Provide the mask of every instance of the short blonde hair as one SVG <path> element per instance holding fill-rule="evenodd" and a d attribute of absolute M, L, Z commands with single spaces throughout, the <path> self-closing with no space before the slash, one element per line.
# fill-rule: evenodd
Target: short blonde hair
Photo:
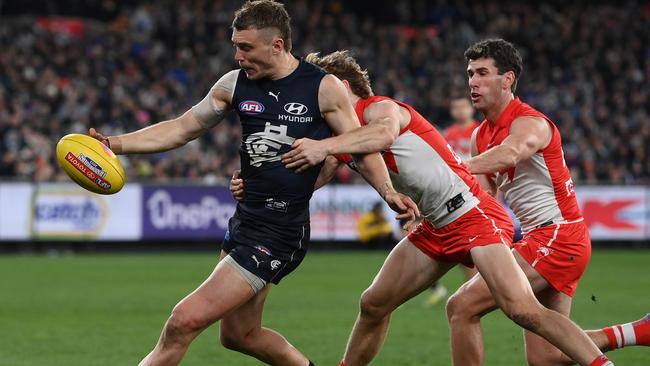
<path fill-rule="evenodd" d="M 284 42 L 284 49 L 289 53 L 292 48 L 290 16 L 288 14 L 283 4 L 272 0 L 257 0 L 253 1 L 249 0 L 239 9 L 235 13 L 235 17 L 232 24 L 233 28 L 239 31 L 254 28 L 259 30 L 270 28 L 276 29 L 280 36 Z"/>
<path fill-rule="evenodd" d="M 332 74 L 342 80 L 347 80 L 353 93 L 364 99 L 368 98 L 373 95 L 367 70 L 362 69 L 353 57 L 349 55 L 347 50 L 337 51 L 321 57 L 318 53 L 310 53 L 305 60 L 322 68 L 328 73 Z"/>

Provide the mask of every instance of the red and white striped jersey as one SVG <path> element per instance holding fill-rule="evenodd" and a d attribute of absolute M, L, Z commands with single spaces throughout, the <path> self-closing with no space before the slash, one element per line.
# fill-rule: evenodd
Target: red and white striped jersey
<path fill-rule="evenodd" d="M 385 100 L 391 100 L 408 110 L 411 115 L 410 123 L 400 131 L 399 135 L 391 146 L 382 153 L 393 184 L 396 190 L 411 197 L 417 204 L 421 214 L 437 229 L 452 222 L 478 204 L 485 193 L 441 134 L 423 117 L 409 105 L 381 96 L 375 96 L 359 100 L 354 108 L 362 125 L 366 124 L 363 118 L 363 112 L 370 104 Z M 341 160 L 349 164 L 352 160 L 350 155 L 336 156 Z"/>
<path fill-rule="evenodd" d="M 531 158 L 520 162 L 513 168 L 493 174 L 488 175 L 504 193 L 505 198 L 520 222 L 525 233 L 542 224 L 551 221 L 555 223 L 561 223 L 581 221 L 582 215 L 576 199 L 572 180 L 564 159 L 561 138 L 559 131 L 553 122 L 547 117 L 527 104 L 523 103 L 519 98 L 514 98 L 498 118 L 492 128 L 485 119 L 479 126 L 476 137 L 476 143 L 479 154 L 501 143 L 509 134 L 511 124 L 516 118 L 524 116 L 540 117 L 545 119 L 552 128 L 552 137 L 548 146 L 535 153 Z"/>
<path fill-rule="evenodd" d="M 479 126 L 479 122 L 473 121 L 469 126 L 462 128 L 455 124 L 454 124 L 444 131 L 444 136 L 454 151 L 460 156 L 463 161 L 468 161 L 471 157 L 471 138 L 475 129 Z"/>

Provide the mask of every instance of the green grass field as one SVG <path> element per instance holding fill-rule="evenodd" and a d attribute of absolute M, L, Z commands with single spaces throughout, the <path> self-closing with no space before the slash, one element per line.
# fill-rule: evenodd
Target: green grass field
<path fill-rule="evenodd" d="M 113 255 L 48 257 L 44 256 L 0 256 L 0 365 L 14 366 L 77 365 L 135 365 L 153 346 L 164 322 L 175 303 L 200 283 L 211 271 L 216 262 L 215 255 L 206 254 Z M 265 313 L 265 324 L 280 331 L 318 365 L 337 365 L 356 314 L 358 297 L 371 280 L 383 261 L 386 253 L 337 252 L 310 254 L 296 272 L 271 291 Z M 595 251 L 589 268 L 575 297 L 573 319 L 585 328 L 600 327 L 614 322 L 635 320 L 650 310 L 650 251 L 602 251 Z M 373 365 L 449 365 L 448 334 L 443 304 L 431 309 L 424 308 L 422 294 L 396 311 L 385 346 Z M 484 333 L 486 337 L 486 365 L 524 365 L 521 331 L 500 313 L 493 313 L 484 319 Z M 258 361 L 220 347 L 218 339 L 218 327 L 212 326 L 195 341 L 184 360 L 184 365 L 258 365 Z M 617 365 L 650 366 L 650 349 L 635 347 L 614 352 L 610 355 Z M 453 270 L 441 281 L 452 291 L 461 282 L 461 270 Z"/>

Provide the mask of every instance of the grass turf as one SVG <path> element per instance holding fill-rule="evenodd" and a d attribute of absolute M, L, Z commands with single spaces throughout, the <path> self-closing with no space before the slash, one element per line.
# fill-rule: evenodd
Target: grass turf
<path fill-rule="evenodd" d="M 40 256 L 0 256 L 0 365 L 14 366 L 41 365 L 134 365 L 153 347 L 164 322 L 175 303 L 199 284 L 211 271 L 216 262 L 216 254 L 123 254 L 118 255 Z M 278 330 L 318 365 L 336 365 L 342 354 L 348 335 L 357 313 L 358 297 L 380 267 L 386 252 L 330 252 L 310 254 L 298 270 L 271 291 L 265 310 L 264 324 Z M 611 323 L 635 320 L 650 310 L 650 251 L 626 251 L 602 250 L 594 252 L 591 263 L 574 299 L 573 319 L 584 328 L 602 327 Z M 423 308 L 424 294 L 398 309 L 394 315 L 386 344 L 373 365 L 450 365 L 448 333 L 443 304 L 430 309 Z M 486 337 L 486 365 L 524 365 L 522 332 L 499 312 L 484 317 L 484 333 Z M 259 365 L 256 360 L 222 348 L 218 342 L 218 327 L 212 326 L 193 343 L 183 363 L 187 365 Z M 610 357 L 620 365 L 650 365 L 650 349 L 636 347 L 612 352 Z M 442 281 L 451 291 L 459 285 L 462 277 L 460 270 L 452 270 Z"/>

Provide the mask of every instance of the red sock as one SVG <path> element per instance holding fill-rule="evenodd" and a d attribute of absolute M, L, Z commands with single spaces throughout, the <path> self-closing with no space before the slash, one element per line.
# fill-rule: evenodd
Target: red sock
<path fill-rule="evenodd" d="M 604 332 L 608 339 L 609 343 L 610 349 L 615 349 L 620 348 L 619 343 L 616 336 L 620 334 L 618 330 L 617 326 L 610 326 L 612 327 L 607 327 L 603 329 Z"/>
<path fill-rule="evenodd" d="M 637 345 L 650 346 L 650 314 L 647 314 L 645 317 L 632 323 L 633 328 L 634 330 L 636 343 Z"/>
<path fill-rule="evenodd" d="M 608 360 L 608 358 L 604 355 L 600 355 L 589 364 L 589 366 L 614 366 L 612 362 Z"/>
<path fill-rule="evenodd" d="M 344 360 L 342 360 L 339 365 L 340 366 L 346 366 Z"/>
<path fill-rule="evenodd" d="M 603 330 L 607 337 L 609 342 L 610 348 L 615 349 L 633 345 L 639 345 L 650 346 L 650 313 L 643 318 L 634 322 L 614 326 L 605 328 Z"/>

